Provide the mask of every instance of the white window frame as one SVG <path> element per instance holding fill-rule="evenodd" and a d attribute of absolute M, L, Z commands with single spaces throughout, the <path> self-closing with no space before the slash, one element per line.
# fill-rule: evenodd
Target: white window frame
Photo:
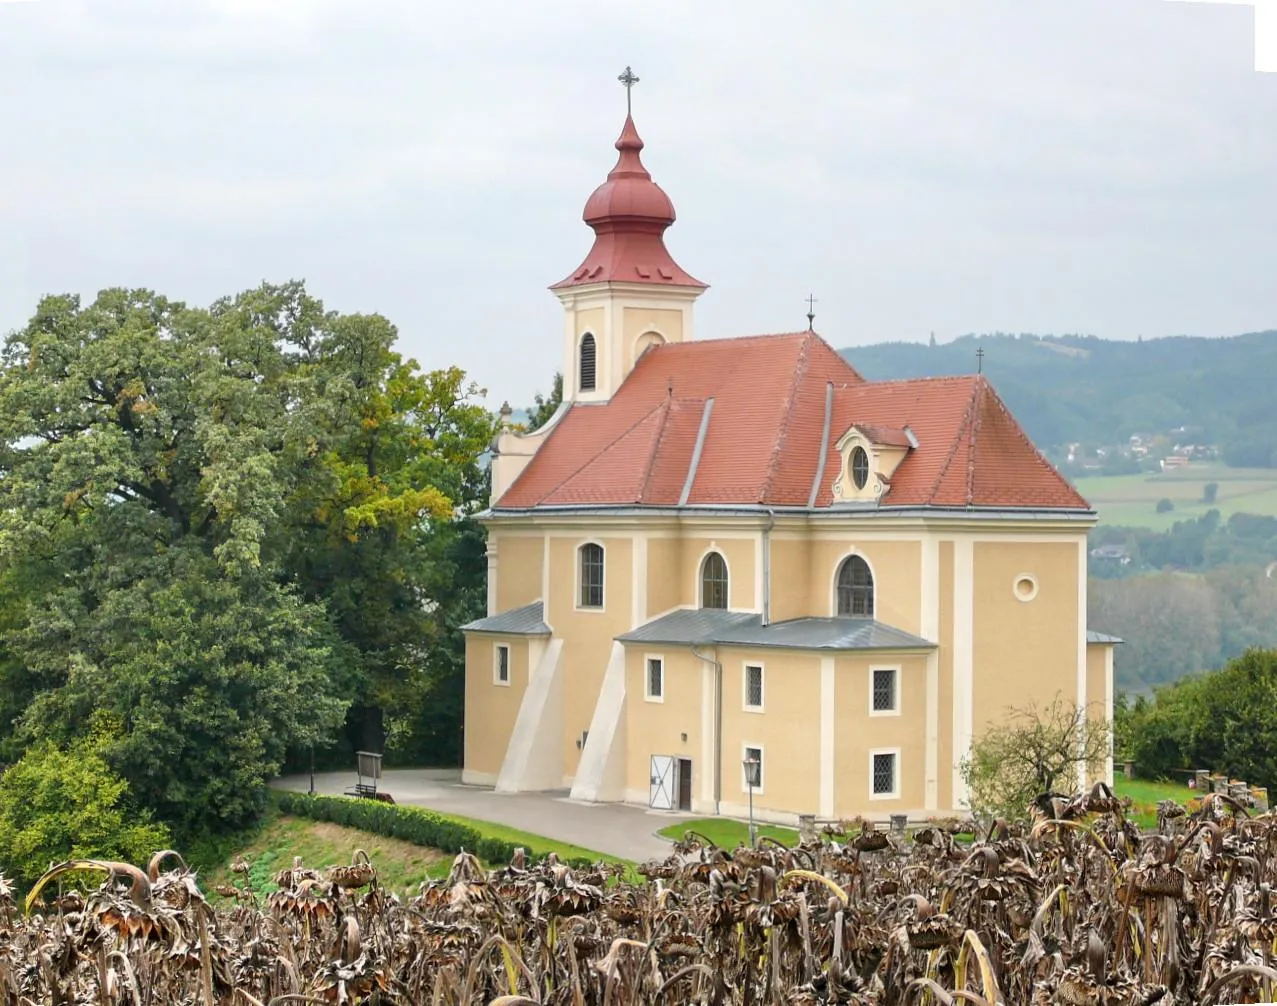
<path fill-rule="evenodd" d="M 747 795 L 750 791 L 744 765 L 750 750 L 757 750 L 759 757 L 759 784 L 752 788 L 755 795 L 763 794 L 767 761 L 763 745 L 756 743 L 746 743 L 742 745 L 741 758 L 741 792 Z"/>
<path fill-rule="evenodd" d="M 742 663 L 742 707 L 744 711 L 752 713 L 761 713 L 765 711 L 766 693 L 766 679 L 765 664 L 761 661 L 747 661 Z M 749 688 L 748 673 L 750 667 L 758 667 L 760 674 L 760 696 L 762 700 L 758 705 L 751 705 L 749 701 Z"/>
<path fill-rule="evenodd" d="M 666 672 L 664 655 L 658 654 L 645 654 L 643 664 L 644 690 L 645 700 L 654 703 L 663 703 L 665 699 Z M 660 666 L 661 695 L 653 695 L 651 691 L 651 662 L 657 662 Z"/>
<path fill-rule="evenodd" d="M 868 754 L 868 787 L 870 800 L 896 800 L 900 798 L 901 780 L 901 751 L 900 747 L 871 749 Z M 894 757 L 893 790 L 888 793 L 876 793 L 874 789 L 874 768 L 875 756 L 890 755 Z"/>
<path fill-rule="evenodd" d="M 507 643 L 495 643 L 493 653 L 493 681 L 495 685 L 503 687 L 510 687 L 512 675 L 511 664 L 511 646 Z M 505 652 L 506 668 L 506 676 L 504 680 L 500 677 L 501 659 L 502 652 Z"/>
<path fill-rule="evenodd" d="M 869 667 L 869 682 L 868 711 L 870 717 L 897 716 L 901 715 L 902 702 L 901 697 L 902 669 L 900 665 L 878 665 Z M 881 671 L 889 671 L 893 673 L 894 680 L 893 687 L 893 694 L 894 704 L 893 708 L 885 710 L 877 710 L 874 705 L 875 695 L 875 674 Z"/>
<path fill-rule="evenodd" d="M 587 539 L 577 543 L 573 551 L 574 565 L 574 611 L 588 613 L 606 613 L 607 549 L 601 541 L 594 539 Z M 582 581 L 582 551 L 588 545 L 596 545 L 602 550 L 603 556 L 602 572 L 603 576 L 601 593 L 603 603 L 598 606 L 585 606 L 581 605 Z"/>
<path fill-rule="evenodd" d="M 722 558 L 727 575 L 727 609 L 706 609 L 710 610 L 732 610 L 731 603 L 732 569 L 725 550 L 715 541 L 711 541 L 710 545 L 701 554 L 697 562 L 695 570 L 694 596 L 697 600 L 697 609 L 704 609 L 704 587 L 703 572 L 705 563 L 710 554 L 716 553 Z"/>
<path fill-rule="evenodd" d="M 830 580 L 829 609 L 830 617 L 859 618 L 870 617 L 877 620 L 879 608 L 880 583 L 875 565 L 864 551 L 857 547 L 852 548 L 836 558 L 832 570 L 832 576 Z M 839 574 L 844 564 L 854 556 L 859 556 L 865 563 L 869 569 L 872 586 L 872 595 L 874 610 L 874 616 L 839 616 L 838 611 L 838 586 Z"/>

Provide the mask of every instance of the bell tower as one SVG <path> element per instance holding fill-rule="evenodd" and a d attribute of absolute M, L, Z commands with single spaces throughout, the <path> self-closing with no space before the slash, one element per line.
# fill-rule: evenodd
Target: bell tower
<path fill-rule="evenodd" d="M 646 348 L 664 343 L 686 341 L 692 337 L 692 304 L 708 286 L 682 270 L 665 247 L 663 233 L 676 219 L 673 204 L 642 164 L 640 154 L 644 146 L 630 114 L 630 91 L 638 79 L 628 66 L 618 79 L 627 89 L 627 117 L 615 147 L 620 154 L 615 166 L 586 202 L 583 218 L 595 233 L 594 243 L 583 263 L 569 276 L 550 288 L 565 307 L 563 401 L 584 403 L 609 401 Z"/>

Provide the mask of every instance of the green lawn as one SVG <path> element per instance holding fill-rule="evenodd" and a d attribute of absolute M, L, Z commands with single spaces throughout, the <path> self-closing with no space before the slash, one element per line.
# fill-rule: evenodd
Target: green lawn
<path fill-rule="evenodd" d="M 688 830 L 695 831 L 723 850 L 731 850 L 742 844 L 748 844 L 749 830 L 747 823 L 727 818 L 708 818 L 678 822 L 660 830 L 659 835 L 674 841 L 680 840 Z M 796 830 L 768 825 L 759 825 L 756 832 L 760 838 L 765 836 L 792 847 L 798 843 L 799 835 Z"/>
<path fill-rule="evenodd" d="M 465 825 L 478 831 L 485 837 L 498 839 L 522 846 L 529 852 L 542 853 L 554 853 L 562 859 L 580 857 L 596 862 L 606 862 L 630 865 L 629 861 L 570 844 L 553 840 L 499 824 L 436 812 L 432 810 L 431 814 Z M 502 866 L 507 864 L 492 864 Z"/>
<path fill-rule="evenodd" d="M 1190 789 L 1184 784 L 1166 781 L 1128 780 L 1123 776 L 1115 776 L 1113 790 L 1118 797 L 1128 797 L 1132 800 L 1131 819 L 1137 822 L 1142 828 L 1151 829 L 1156 828 L 1156 805 L 1162 800 L 1171 799 L 1184 804 L 1198 795 L 1196 791 Z"/>
<path fill-rule="evenodd" d="M 1079 478 L 1075 480 L 1076 487 L 1097 510 L 1103 523 L 1111 525 L 1143 526 L 1155 530 L 1167 530 L 1178 520 L 1201 516 L 1211 509 L 1218 509 L 1224 519 L 1237 512 L 1277 516 L 1277 470 L 1231 468 L 1221 465 L 1195 464 L 1161 474 Z M 1205 485 L 1210 482 L 1219 483 L 1216 503 L 1208 504 L 1202 500 Z M 1170 499 L 1174 505 L 1173 511 L 1159 515 L 1154 508 L 1161 498 Z"/>

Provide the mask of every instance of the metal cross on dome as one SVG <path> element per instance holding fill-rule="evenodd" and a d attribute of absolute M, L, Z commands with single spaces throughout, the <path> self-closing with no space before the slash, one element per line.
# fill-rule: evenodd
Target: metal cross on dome
<path fill-rule="evenodd" d="M 617 79 L 625 86 L 627 95 L 627 115 L 631 113 L 631 91 L 633 86 L 639 82 L 640 78 L 634 74 L 630 66 L 628 64 L 624 71 Z"/>

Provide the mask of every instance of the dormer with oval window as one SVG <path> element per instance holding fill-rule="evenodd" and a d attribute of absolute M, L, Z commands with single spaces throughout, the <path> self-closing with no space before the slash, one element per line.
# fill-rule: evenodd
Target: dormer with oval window
<path fill-rule="evenodd" d="M 835 503 L 877 503 L 890 491 L 891 477 L 910 450 L 918 446 L 917 439 L 907 426 L 900 429 L 854 423 L 837 443 L 836 448 L 841 459 L 840 471 L 831 489 Z"/>

